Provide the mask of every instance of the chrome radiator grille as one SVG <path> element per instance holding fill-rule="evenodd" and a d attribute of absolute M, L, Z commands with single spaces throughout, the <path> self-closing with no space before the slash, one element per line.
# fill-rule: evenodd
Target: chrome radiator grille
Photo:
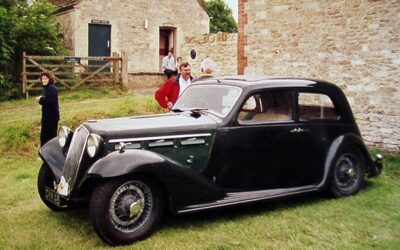
<path fill-rule="evenodd" d="M 75 131 L 68 151 L 65 164 L 63 176 L 68 184 L 70 189 L 74 186 L 77 176 L 81 163 L 86 147 L 87 138 L 89 134 L 87 130 L 83 126 L 79 126 Z M 70 192 L 70 190 L 67 191 Z"/>

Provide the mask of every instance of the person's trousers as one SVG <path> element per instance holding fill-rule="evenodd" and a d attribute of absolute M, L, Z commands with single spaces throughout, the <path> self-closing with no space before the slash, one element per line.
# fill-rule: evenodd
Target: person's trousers
<path fill-rule="evenodd" d="M 59 121 L 43 121 L 42 119 L 41 125 L 40 142 L 42 147 L 46 142 L 47 142 L 57 136 L 58 122 Z"/>

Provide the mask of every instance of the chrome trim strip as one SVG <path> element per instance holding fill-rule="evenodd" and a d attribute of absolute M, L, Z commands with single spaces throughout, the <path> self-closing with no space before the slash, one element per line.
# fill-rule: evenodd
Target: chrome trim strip
<path fill-rule="evenodd" d="M 127 143 L 126 145 L 126 149 L 140 149 L 141 147 L 141 143 Z M 120 145 L 118 144 L 116 144 L 114 148 L 116 151 L 120 150 Z"/>
<path fill-rule="evenodd" d="M 194 140 L 190 139 L 184 140 L 181 141 L 181 145 L 183 146 L 188 145 L 194 145 L 205 144 L 205 139 L 200 139 L 194 138 Z"/>
<path fill-rule="evenodd" d="M 147 145 L 150 147 L 160 147 L 173 146 L 174 144 L 175 143 L 171 140 L 169 141 L 161 141 L 151 142 Z"/>
<path fill-rule="evenodd" d="M 195 137 L 207 137 L 212 135 L 209 133 L 205 133 L 203 134 L 195 134 L 177 135 L 166 136 L 148 137 L 133 138 L 121 139 L 115 139 L 107 141 L 110 143 L 129 142 L 132 142 L 149 140 L 153 140 L 172 139 L 186 138 Z"/>

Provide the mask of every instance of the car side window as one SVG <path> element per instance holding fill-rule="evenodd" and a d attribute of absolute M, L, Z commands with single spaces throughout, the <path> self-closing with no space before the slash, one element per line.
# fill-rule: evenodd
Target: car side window
<path fill-rule="evenodd" d="M 337 114 L 335 107 L 331 99 L 327 95 L 316 93 L 299 93 L 298 101 L 299 105 L 299 121 L 318 120 L 336 120 L 340 117 Z"/>
<path fill-rule="evenodd" d="M 266 91 L 249 97 L 243 105 L 239 114 L 238 119 L 239 123 L 244 124 L 271 122 L 289 121 L 292 120 L 292 98 L 291 91 Z"/>
<path fill-rule="evenodd" d="M 258 96 L 253 95 L 248 98 L 242 107 L 239 113 L 238 120 L 241 123 L 245 123 L 251 120 L 254 115 L 259 112 L 257 107 L 259 107 L 259 100 Z"/>

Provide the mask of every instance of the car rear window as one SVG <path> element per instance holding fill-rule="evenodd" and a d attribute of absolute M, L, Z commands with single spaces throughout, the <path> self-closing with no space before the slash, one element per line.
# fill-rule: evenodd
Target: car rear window
<path fill-rule="evenodd" d="M 303 121 L 314 120 L 337 120 L 338 116 L 334 105 L 331 99 L 327 95 L 316 93 L 299 93 L 299 97 L 298 101 L 299 105 L 299 120 Z"/>

